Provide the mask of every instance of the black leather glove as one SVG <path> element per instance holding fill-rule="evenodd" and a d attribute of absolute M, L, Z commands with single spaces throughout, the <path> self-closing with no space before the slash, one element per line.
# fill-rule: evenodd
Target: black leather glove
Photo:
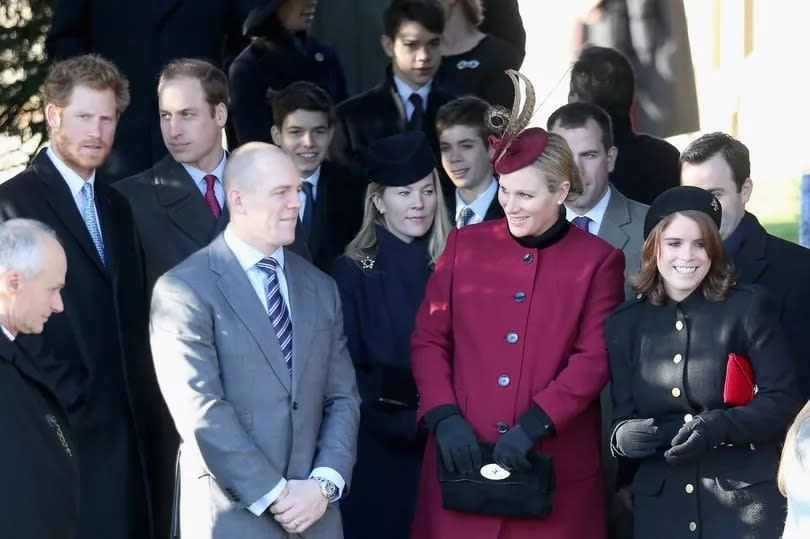
<path fill-rule="evenodd" d="M 521 416 L 516 425 L 501 436 L 495 446 L 493 453 L 493 459 L 501 466 L 509 470 L 528 471 L 532 466 L 526 456 L 538 441 L 555 432 L 553 423 L 547 414 L 537 405 L 533 404 L 532 408 Z"/>
<path fill-rule="evenodd" d="M 654 418 L 648 418 L 646 419 L 631 419 L 619 424 L 614 433 L 614 448 L 619 455 L 630 458 L 644 458 L 655 454 L 658 448 L 665 444 L 666 440 L 662 439 L 659 430 L 659 426 L 655 424 Z"/>
<path fill-rule="evenodd" d="M 671 442 L 671 448 L 664 453 L 666 462 L 673 465 L 689 463 L 724 440 L 727 433 L 726 419 L 722 410 L 713 410 L 699 415 L 682 426 Z"/>
<path fill-rule="evenodd" d="M 454 414 L 446 417 L 437 423 L 435 430 L 437 444 L 445 466 L 450 472 L 457 471 L 461 473 L 468 473 L 481 468 L 481 454 L 477 439 L 471 425 L 459 414 Z"/>

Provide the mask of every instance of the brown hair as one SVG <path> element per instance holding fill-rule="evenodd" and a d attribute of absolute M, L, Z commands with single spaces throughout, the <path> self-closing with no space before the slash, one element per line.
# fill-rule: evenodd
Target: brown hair
<path fill-rule="evenodd" d="M 475 96 L 464 96 L 452 100 L 441 106 L 436 113 L 436 129 L 438 137 L 446 130 L 459 125 L 476 129 L 478 135 L 487 149 L 489 148 L 488 138 L 490 134 L 486 122 L 487 112 L 490 107 L 489 103 Z"/>
<path fill-rule="evenodd" d="M 663 280 L 658 270 L 657 263 L 663 231 L 679 214 L 696 222 L 700 230 L 706 252 L 711 264 L 708 273 L 700 285 L 703 294 L 706 299 L 713 302 L 722 301 L 727 297 L 729 289 L 734 283 L 734 274 L 725 257 L 725 249 L 716 224 L 710 216 L 700 211 L 686 210 L 669 214 L 653 228 L 642 246 L 641 259 L 641 266 L 638 272 L 628 279 L 636 293 L 646 293 L 652 305 L 662 305 L 668 297 L 665 291 Z"/>
<path fill-rule="evenodd" d="M 213 117 L 215 107 L 220 103 L 228 105 L 228 85 L 227 78 L 224 72 L 205 60 L 190 58 L 179 58 L 171 61 L 164 67 L 160 74 L 157 90 L 159 94 L 163 85 L 170 80 L 183 77 L 199 80 L 206 101 L 209 105 L 211 114 Z"/>
<path fill-rule="evenodd" d="M 43 105 L 54 104 L 60 107 L 66 107 L 75 86 L 82 85 L 97 90 L 111 89 L 114 93 L 116 100 L 116 109 L 119 117 L 123 114 L 130 102 L 129 84 L 128 80 L 117 68 L 113 63 L 97 54 L 86 54 L 57 62 L 51 67 L 43 85 Z"/>
<path fill-rule="evenodd" d="M 548 142 L 538 158 L 532 163 L 547 177 L 547 185 L 550 193 L 556 191 L 565 180 L 571 183 L 565 201 L 569 202 L 579 197 L 583 191 L 582 183 L 571 151 L 563 137 L 554 133 L 548 133 Z"/>
<path fill-rule="evenodd" d="M 482 2 L 481 0 L 460 0 L 459 3 L 466 20 L 473 26 L 477 28 L 484 22 L 484 16 Z"/>

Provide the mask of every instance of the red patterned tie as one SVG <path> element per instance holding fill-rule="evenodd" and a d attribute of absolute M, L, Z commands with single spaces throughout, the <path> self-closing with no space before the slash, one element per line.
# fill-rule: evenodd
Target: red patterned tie
<path fill-rule="evenodd" d="M 221 209 L 217 199 L 214 187 L 217 180 L 216 176 L 212 175 L 207 175 L 203 178 L 206 183 L 206 191 L 204 197 L 207 204 L 213 216 L 217 219 L 221 216 Z"/>

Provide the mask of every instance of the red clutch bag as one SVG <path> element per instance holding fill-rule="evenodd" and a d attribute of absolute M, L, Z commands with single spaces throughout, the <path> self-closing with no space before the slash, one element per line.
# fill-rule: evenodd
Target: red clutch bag
<path fill-rule="evenodd" d="M 726 368 L 726 374 L 723 395 L 724 403 L 733 406 L 741 406 L 746 404 L 752 400 L 756 392 L 756 386 L 753 371 L 750 363 L 748 359 L 742 356 L 729 352 Z"/>

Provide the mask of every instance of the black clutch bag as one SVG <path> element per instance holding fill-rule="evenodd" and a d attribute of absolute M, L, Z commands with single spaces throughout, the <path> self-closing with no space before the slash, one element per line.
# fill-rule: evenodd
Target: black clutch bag
<path fill-rule="evenodd" d="M 514 471 L 508 472 L 493 462 L 492 456 L 494 444 L 480 444 L 483 465 L 481 469 L 468 474 L 448 471 L 445 467 L 439 451 L 437 456 L 438 464 L 438 476 L 442 497 L 442 505 L 444 509 L 492 516 L 530 518 L 543 518 L 549 515 L 552 509 L 552 499 L 555 488 L 555 480 L 552 459 L 550 455 L 534 451 L 529 453 L 528 458 L 532 466 L 529 471 Z"/>
<path fill-rule="evenodd" d="M 416 409 L 418 405 L 418 395 L 416 385 L 410 369 L 391 365 L 375 364 L 372 371 L 376 406 L 385 409 Z"/>

